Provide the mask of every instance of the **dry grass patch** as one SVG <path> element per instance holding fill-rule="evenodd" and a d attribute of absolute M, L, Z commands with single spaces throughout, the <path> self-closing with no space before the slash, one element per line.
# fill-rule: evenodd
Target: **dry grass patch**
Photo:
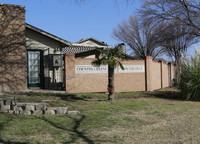
<path fill-rule="evenodd" d="M 0 143 L 42 143 L 53 144 L 51 143 L 65 144 L 70 143 L 85 144 L 117 143 L 122 144 L 126 143 L 145 144 L 185 144 L 200 143 L 200 139 L 199 135 L 200 131 L 200 102 L 184 101 L 179 98 L 179 91 L 167 89 L 169 90 L 146 93 L 124 93 L 118 94 L 118 99 L 113 102 L 106 101 L 107 96 L 102 94 L 58 94 L 60 95 L 52 94 L 47 95 L 43 94 L 35 96 L 35 101 L 46 100 L 51 106 L 63 105 L 67 106 L 71 109 L 76 109 L 81 111 L 81 115 L 70 116 L 72 115 L 40 116 L 28 116 L 16 115 L 0 114 Z M 33 96 L 28 95 L 29 96 L 17 97 L 22 101 L 31 101 Z"/>

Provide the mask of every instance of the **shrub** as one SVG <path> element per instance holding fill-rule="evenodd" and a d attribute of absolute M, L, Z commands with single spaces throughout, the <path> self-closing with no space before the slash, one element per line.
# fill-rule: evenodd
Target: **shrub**
<path fill-rule="evenodd" d="M 182 58 L 180 61 L 179 66 L 180 73 L 179 74 L 180 81 L 179 82 L 179 86 L 181 90 L 181 91 L 187 100 L 200 100 L 200 52 L 195 46 L 195 56 L 192 56 L 191 54 L 191 59 Z"/>
<path fill-rule="evenodd" d="M 177 79 L 175 77 L 172 82 L 172 86 L 175 87 L 179 86 L 178 85 Z"/>

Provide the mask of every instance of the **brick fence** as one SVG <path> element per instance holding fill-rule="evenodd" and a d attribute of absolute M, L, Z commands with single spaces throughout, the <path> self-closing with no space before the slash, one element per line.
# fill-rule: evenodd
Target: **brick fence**
<path fill-rule="evenodd" d="M 146 57 L 146 60 L 126 60 L 121 62 L 125 68 L 124 72 L 118 66 L 115 70 L 115 92 L 122 92 L 145 91 L 152 91 L 157 89 L 161 89 L 172 85 L 172 80 L 174 77 L 174 65 L 170 63 L 164 63 L 163 61 L 157 62 L 153 61 L 151 57 Z M 95 59 L 91 58 L 75 58 L 75 54 L 65 54 L 65 73 L 66 81 L 65 79 L 66 87 L 66 92 L 71 93 L 77 93 L 100 92 L 107 92 L 108 79 L 107 66 L 103 66 L 97 67 L 91 65 L 91 62 Z"/>

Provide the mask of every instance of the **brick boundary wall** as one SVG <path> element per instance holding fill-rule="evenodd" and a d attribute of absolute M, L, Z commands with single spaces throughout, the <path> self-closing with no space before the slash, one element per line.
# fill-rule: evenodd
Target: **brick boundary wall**
<path fill-rule="evenodd" d="M 128 60 L 122 61 L 122 64 L 126 67 L 133 66 L 137 67 L 138 66 L 142 68 L 143 67 L 144 67 L 144 71 L 139 72 L 141 71 L 134 72 L 126 71 L 124 72 L 117 68 L 115 74 L 115 92 L 122 92 L 145 91 L 151 91 L 168 87 L 172 85 L 172 81 L 174 77 L 174 65 L 170 63 L 167 64 L 162 61 L 157 62 L 153 61 L 152 57 L 148 56 L 145 60 Z M 91 62 L 96 59 L 92 58 L 75 58 L 75 55 L 66 53 L 65 56 L 65 73 L 66 77 L 65 81 L 66 85 L 66 92 L 69 93 L 79 93 L 102 92 L 107 92 L 108 78 L 108 73 L 103 72 L 101 73 L 77 73 L 76 70 L 76 66 L 92 66 Z"/>

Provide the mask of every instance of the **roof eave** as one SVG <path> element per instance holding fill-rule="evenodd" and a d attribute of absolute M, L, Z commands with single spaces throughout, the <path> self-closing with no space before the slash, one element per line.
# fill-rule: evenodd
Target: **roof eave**
<path fill-rule="evenodd" d="M 39 33 L 48 37 L 55 40 L 60 42 L 64 44 L 69 46 L 70 45 L 72 44 L 70 42 L 56 36 L 45 31 L 31 25 L 26 23 L 26 28 L 28 28 Z"/>
<path fill-rule="evenodd" d="M 84 39 L 77 42 L 75 43 L 79 44 L 86 41 L 91 39 L 91 40 L 95 41 L 100 44 L 105 46 L 109 46 L 108 45 L 104 43 L 99 41 L 100 40 L 97 40 L 91 37 Z"/>

